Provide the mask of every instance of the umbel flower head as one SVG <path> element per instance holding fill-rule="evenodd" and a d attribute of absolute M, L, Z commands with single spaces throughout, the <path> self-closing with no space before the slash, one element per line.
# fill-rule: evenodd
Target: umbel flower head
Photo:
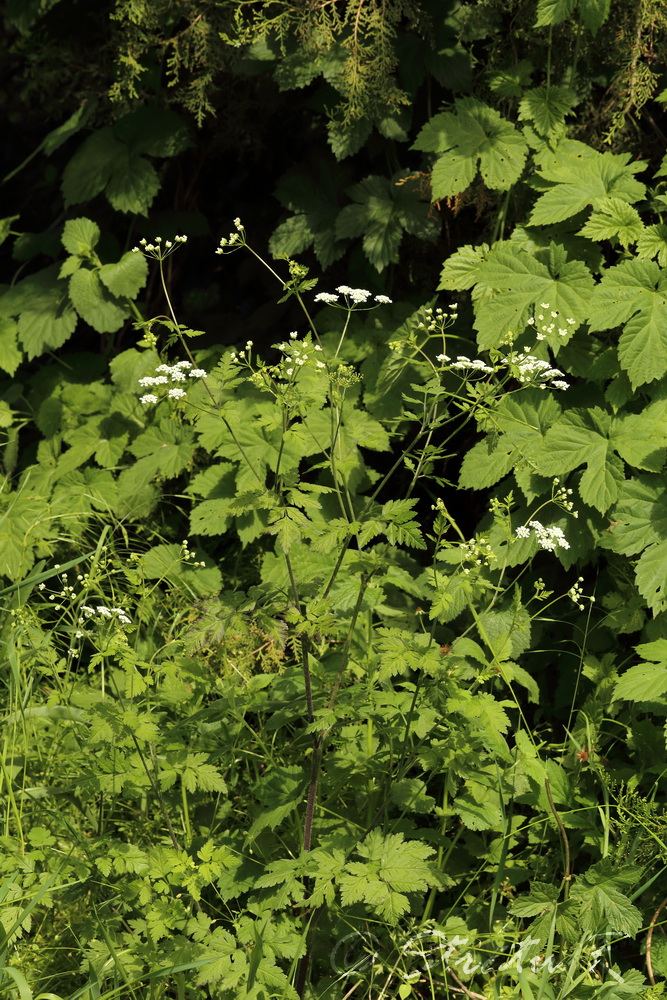
<path fill-rule="evenodd" d="M 160 236 L 155 237 L 153 242 L 149 243 L 145 238 L 141 239 L 138 246 L 133 247 L 131 252 L 136 253 L 142 253 L 157 260 L 163 260 L 176 250 L 179 246 L 187 241 L 187 236 L 183 236 L 176 235 L 173 240 L 165 240 Z"/>
<path fill-rule="evenodd" d="M 186 383 L 188 378 L 202 378 L 206 376 L 206 370 L 195 368 L 189 360 L 177 362 L 173 367 L 162 363 L 155 369 L 156 375 L 143 377 L 138 380 L 139 385 L 144 388 L 167 387 L 166 391 L 160 388 L 160 392 L 169 398 L 176 399 L 183 398 L 186 394 L 185 390 L 177 383 Z M 145 405 L 158 403 L 159 397 L 153 391 L 140 397 L 140 402 Z"/>

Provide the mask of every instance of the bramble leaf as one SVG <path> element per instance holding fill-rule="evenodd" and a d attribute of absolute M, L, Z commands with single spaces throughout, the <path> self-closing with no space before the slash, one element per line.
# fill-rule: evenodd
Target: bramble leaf
<path fill-rule="evenodd" d="M 133 299 L 144 285 L 148 274 L 148 267 L 147 262 L 143 254 L 129 252 L 125 253 L 116 263 L 103 265 L 99 270 L 99 277 L 104 286 L 116 297 L 125 297 Z"/>

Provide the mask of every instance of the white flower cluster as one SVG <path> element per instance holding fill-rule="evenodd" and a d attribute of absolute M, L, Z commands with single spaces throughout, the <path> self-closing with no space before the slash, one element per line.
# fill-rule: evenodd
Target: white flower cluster
<path fill-rule="evenodd" d="M 157 260 L 163 260 L 178 248 L 179 245 L 187 242 L 187 236 L 175 236 L 173 240 L 165 240 L 160 236 L 156 236 L 153 243 L 149 243 L 145 238 L 139 241 L 139 245 L 132 248 L 132 253 L 142 253 L 147 256 L 150 256 Z"/>
<path fill-rule="evenodd" d="M 564 322 L 565 326 L 559 324 L 557 332 L 560 337 L 565 337 L 572 332 L 570 328 L 576 325 L 576 320 L 571 317 L 562 320 L 558 311 L 552 309 L 548 303 L 542 302 L 540 305 L 540 312 L 536 312 L 535 317 L 530 317 L 527 321 L 528 325 L 535 327 L 537 340 L 540 341 L 545 339 L 547 334 L 553 333 L 556 328 L 556 322 L 560 323 Z"/>
<path fill-rule="evenodd" d="M 575 511 L 573 502 L 570 498 L 573 493 L 573 489 L 560 486 L 560 479 L 554 477 L 552 491 L 552 500 L 560 507 L 570 513 L 576 518 L 578 517 L 578 511 Z"/>
<path fill-rule="evenodd" d="M 545 389 L 549 386 L 563 390 L 569 388 L 569 384 L 561 378 L 564 373 L 551 366 L 550 362 L 536 358 L 529 353 L 530 348 L 524 348 L 524 354 L 511 353 L 507 359 L 507 363 L 513 375 L 523 384 L 532 384 L 541 389 Z"/>
<path fill-rule="evenodd" d="M 424 310 L 424 316 L 415 329 L 433 333 L 444 332 L 445 327 L 451 325 L 458 317 L 458 303 L 452 303 L 449 307 L 449 312 L 439 308 L 426 307 Z M 446 356 L 440 355 L 439 360 Z"/>
<path fill-rule="evenodd" d="M 535 537 L 540 548 L 547 550 L 552 551 L 559 547 L 566 549 L 571 548 L 562 531 L 558 526 L 544 527 L 538 520 L 531 520 L 528 524 L 517 528 L 515 533 L 518 538 L 529 538 L 533 529 Z"/>
<path fill-rule="evenodd" d="M 336 288 L 337 294 L 325 292 L 321 292 L 315 295 L 314 302 L 322 302 L 328 305 L 337 305 L 341 295 L 345 300 L 345 306 L 342 308 L 352 308 L 358 305 L 365 305 L 372 298 L 376 305 L 385 304 L 391 304 L 392 300 L 388 296 L 381 294 L 374 295 L 368 290 L 355 288 L 345 285 L 341 285 Z"/>
<path fill-rule="evenodd" d="M 322 346 L 311 343 L 309 337 L 299 342 L 297 331 L 289 332 L 289 340 L 272 346 L 284 354 L 279 364 L 268 366 L 261 363 L 256 369 L 252 362 L 251 350 L 253 343 L 250 339 L 243 349 L 230 355 L 230 361 L 247 366 L 250 370 L 250 379 L 258 388 L 267 388 L 276 378 L 282 378 L 292 382 L 299 370 L 311 361 L 318 370 L 326 369 L 326 364 L 321 358 Z"/>
<path fill-rule="evenodd" d="M 582 585 L 584 579 L 583 577 L 579 577 L 576 583 L 572 586 L 568 592 L 570 598 L 581 611 L 585 610 L 585 606 L 582 602 L 584 597 Z M 589 599 L 593 601 L 593 598 Z"/>
<path fill-rule="evenodd" d="M 132 625 L 131 620 L 122 608 L 110 608 L 103 605 L 93 607 L 84 605 L 81 609 L 82 613 L 78 620 L 79 625 L 84 625 L 91 621 L 98 622 L 111 621 L 123 625 Z"/>
<path fill-rule="evenodd" d="M 496 560 L 496 556 L 491 545 L 483 539 L 474 539 L 468 542 L 459 543 L 459 549 L 461 553 L 462 561 L 471 561 L 477 566 L 485 565 L 490 566 L 492 562 Z M 469 574 L 467 567 L 463 572 Z"/>
<path fill-rule="evenodd" d="M 488 365 L 482 359 L 476 359 L 472 360 L 465 356 L 457 356 L 457 361 L 450 365 L 451 369 L 469 369 L 486 373 L 494 373 L 496 369 Z M 446 359 L 446 355 L 439 355 L 438 360 Z"/>
<path fill-rule="evenodd" d="M 161 373 L 154 376 L 146 376 L 138 380 L 139 385 L 145 388 L 167 385 L 171 382 L 186 382 L 188 378 L 201 378 L 206 376 L 206 370 L 195 368 L 189 360 L 177 362 L 173 367 L 162 363 L 155 369 L 156 373 Z M 176 399 L 184 397 L 186 393 L 180 386 L 176 385 L 169 389 L 166 394 L 170 398 Z M 140 397 L 140 401 L 143 405 L 158 403 L 158 396 L 153 393 L 149 393 Z"/>
<path fill-rule="evenodd" d="M 236 217 L 233 221 L 235 227 L 235 231 L 231 233 L 228 237 L 220 239 L 219 245 L 215 252 L 217 254 L 223 254 L 239 248 L 244 245 L 245 239 L 245 229 L 241 222 L 240 218 Z"/>

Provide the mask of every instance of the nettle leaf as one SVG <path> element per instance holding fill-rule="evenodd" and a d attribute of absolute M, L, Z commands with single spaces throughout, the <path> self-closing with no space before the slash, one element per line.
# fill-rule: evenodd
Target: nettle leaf
<path fill-rule="evenodd" d="M 510 332 L 522 331 L 535 311 L 548 313 L 555 329 L 575 329 L 587 318 L 590 298 L 595 287 L 588 267 L 578 261 L 568 261 L 564 249 L 553 242 L 548 250 L 533 255 L 506 242 L 494 249 L 480 266 L 477 277 L 476 293 L 481 295 L 475 304 L 475 325 L 478 331 L 478 347 L 485 350 L 499 345 Z M 555 341 L 559 342 L 559 335 L 555 334 Z"/>
<path fill-rule="evenodd" d="M 644 169 L 645 163 L 641 161 L 629 162 L 631 153 L 615 154 L 608 152 L 600 153 L 585 144 L 572 140 L 565 140 L 558 144 L 557 150 L 545 152 L 541 157 L 537 175 L 550 185 L 546 191 L 538 197 L 530 217 L 530 225 L 547 225 L 570 218 L 590 206 L 597 210 L 604 200 L 611 197 L 631 204 L 641 200 L 645 195 L 645 185 L 636 180 L 634 175 Z"/>
<path fill-rule="evenodd" d="M 625 201 L 617 198 L 602 199 L 578 234 L 596 240 L 616 239 L 625 248 L 639 239 L 645 230 L 639 214 L 637 210 Z"/>
<path fill-rule="evenodd" d="M 573 409 L 565 412 L 555 425 L 546 432 L 540 451 L 534 453 L 541 474 L 549 476 L 560 476 L 586 463 L 586 469 L 580 480 L 579 491 L 583 501 L 604 513 L 618 498 L 619 488 L 624 482 L 623 462 L 613 453 L 613 446 L 609 439 L 611 416 L 597 406 L 586 409 Z"/>
<path fill-rule="evenodd" d="M 667 225 L 663 224 L 656 224 L 645 228 L 637 240 L 636 253 L 638 259 L 651 259 L 656 258 L 661 268 L 667 267 Z"/>
<path fill-rule="evenodd" d="M 454 112 L 443 112 L 431 118 L 421 130 L 412 148 L 426 152 L 442 153 L 433 166 L 431 181 L 433 200 L 454 196 L 465 190 L 475 178 L 478 167 L 487 186 L 493 189 L 507 190 L 517 181 L 523 169 L 528 149 L 526 141 L 519 131 L 496 111 L 485 104 L 470 97 L 456 100 Z"/>
<path fill-rule="evenodd" d="M 90 220 L 84 217 L 76 219 L 68 220 L 65 224 L 61 240 L 64 247 L 69 254 L 84 257 L 89 257 L 100 239 L 100 231 L 98 226 Z"/>
<path fill-rule="evenodd" d="M 613 700 L 623 700 L 635 702 L 652 701 L 659 698 L 667 692 L 667 640 L 661 639 L 652 642 L 641 644 L 635 647 L 636 652 L 646 660 L 652 662 L 644 662 L 631 667 L 622 674 L 615 686 L 613 692 Z"/>
<path fill-rule="evenodd" d="M 337 239 L 363 236 L 363 248 L 370 262 L 380 271 L 392 263 L 398 262 L 399 247 L 404 232 L 429 240 L 436 240 L 440 226 L 430 215 L 430 207 L 415 184 L 409 182 L 408 175 L 397 175 L 391 180 L 378 176 L 369 176 L 349 190 L 349 194 L 357 204 L 344 207 L 336 219 L 335 230 Z"/>
<path fill-rule="evenodd" d="M 662 377 L 667 373 L 667 277 L 654 262 L 635 260 L 627 260 L 605 272 L 593 295 L 590 307 L 589 324 L 592 332 L 611 329 L 624 323 L 624 331 L 619 340 L 618 353 L 620 364 L 627 373 L 634 388 Z"/>
<path fill-rule="evenodd" d="M 101 281 L 111 294 L 117 297 L 124 296 L 128 298 L 134 298 L 145 284 L 148 273 L 148 267 L 147 262 L 143 254 L 130 252 L 125 253 L 117 263 L 103 265 L 98 272 Z"/>
<path fill-rule="evenodd" d="M 535 88 L 526 91 L 519 105 L 518 119 L 529 121 L 533 124 L 537 132 L 547 138 L 563 125 L 565 118 L 571 111 L 577 99 L 576 94 L 568 87 L 551 85 Z"/>
<path fill-rule="evenodd" d="M 129 312 L 129 307 L 110 293 L 102 283 L 97 269 L 81 268 L 72 275 L 69 282 L 69 291 L 71 300 L 80 317 L 98 332 L 114 332 L 122 327 Z"/>
<path fill-rule="evenodd" d="M 348 862 L 343 873 L 337 879 L 343 905 L 363 902 L 391 924 L 396 923 L 409 908 L 409 901 L 406 892 L 425 892 L 429 887 L 439 884 L 440 879 L 433 865 L 426 860 L 434 853 L 434 849 L 418 841 L 405 841 L 402 833 L 384 835 L 378 830 L 372 830 L 357 847 L 358 854 L 365 858 L 364 862 Z"/>

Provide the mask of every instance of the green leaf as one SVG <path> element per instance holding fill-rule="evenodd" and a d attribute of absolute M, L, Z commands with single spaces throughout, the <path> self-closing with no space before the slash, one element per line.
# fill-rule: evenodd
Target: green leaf
<path fill-rule="evenodd" d="M 637 210 L 626 202 L 618 198 L 611 197 L 600 200 L 586 223 L 579 231 L 578 235 L 585 236 L 595 240 L 616 239 L 625 248 L 640 239 L 644 231 L 644 226 Z"/>
<path fill-rule="evenodd" d="M 656 224 L 645 228 L 637 239 L 636 254 L 638 259 L 651 259 L 656 258 L 661 268 L 667 267 L 667 225 L 663 224 Z"/>
<path fill-rule="evenodd" d="M 593 295 L 590 307 L 589 324 L 592 332 L 609 329 L 624 324 L 624 331 L 619 340 L 618 354 L 621 365 L 627 373 L 634 388 L 662 377 L 667 373 L 667 277 L 654 262 L 634 260 L 627 260 L 605 272 Z"/>
<path fill-rule="evenodd" d="M 418 186 L 408 182 L 400 183 L 405 177 L 398 175 L 390 181 L 380 176 L 369 176 L 349 190 L 349 194 L 357 204 L 344 207 L 336 219 L 335 232 L 338 239 L 363 236 L 363 248 L 370 262 L 380 271 L 398 260 L 399 247 L 404 231 L 423 239 L 434 240 L 437 236 L 440 226 L 429 215 L 430 207 L 421 194 Z"/>
<path fill-rule="evenodd" d="M 480 268 L 490 253 L 490 248 L 488 244 L 484 243 L 476 246 L 464 246 L 455 251 L 446 261 L 441 272 L 438 290 L 466 290 L 474 287 L 477 282 Z"/>
<path fill-rule="evenodd" d="M 557 25 L 561 23 L 571 15 L 575 8 L 578 0 L 538 0 L 537 11 L 537 18 L 535 23 L 535 27 L 548 27 Z"/>
<path fill-rule="evenodd" d="M 655 475 L 643 475 L 625 482 L 620 490 L 618 501 L 612 512 L 612 521 L 600 542 L 601 546 L 626 555 L 636 554 L 649 545 L 661 542 L 667 537 L 667 490 L 663 477 Z"/>
<path fill-rule="evenodd" d="M 256 783 L 253 790 L 256 797 L 262 804 L 262 809 L 248 831 L 247 841 L 254 840 L 263 829 L 275 830 L 289 814 L 303 804 L 307 785 L 307 777 L 303 768 L 295 765 L 286 766 L 274 765 Z"/>
<path fill-rule="evenodd" d="M 518 180 L 523 168 L 527 152 L 527 145 L 522 135 L 495 110 L 473 98 L 455 100 L 455 111 L 441 113 L 431 118 L 421 130 L 412 148 L 428 152 L 444 153 L 435 162 L 432 173 L 432 196 L 435 200 L 459 194 L 471 184 L 479 168 L 486 185 L 493 189 L 507 190 Z"/>
<path fill-rule="evenodd" d="M 346 864 L 344 872 L 337 879 L 341 895 L 341 901 L 344 906 L 362 902 L 388 922 L 394 925 L 409 908 L 409 901 L 406 893 L 413 892 L 423 893 L 431 886 L 438 884 L 439 879 L 432 865 L 425 860 L 434 853 L 434 849 L 418 841 L 405 841 L 402 833 L 384 835 L 378 830 L 372 830 L 357 847 L 358 854 L 367 860 L 361 862 L 351 861 Z"/>
<path fill-rule="evenodd" d="M 645 164 L 641 161 L 630 162 L 631 153 L 616 154 L 608 152 L 600 153 L 585 144 L 572 140 L 563 140 L 553 152 L 549 150 L 542 155 L 537 173 L 547 184 L 547 190 L 538 197 L 530 217 L 530 225 L 547 225 L 570 218 L 591 205 L 596 209 L 610 196 L 630 204 L 641 200 L 645 194 L 645 185 L 636 180 L 634 175 L 644 169 Z"/>
<path fill-rule="evenodd" d="M 118 120 L 114 126 L 114 134 L 135 153 L 159 157 L 169 157 L 177 155 L 192 146 L 187 126 L 184 120 L 173 110 L 154 104 L 146 104 Z"/>
<path fill-rule="evenodd" d="M 127 154 L 123 160 L 117 159 L 105 190 L 106 195 L 113 208 L 126 213 L 147 215 L 160 186 L 158 175 L 150 162 L 137 154 Z"/>
<path fill-rule="evenodd" d="M 130 252 L 124 254 L 118 262 L 104 265 L 100 268 L 98 273 L 101 281 L 111 294 L 117 297 L 135 298 L 139 291 L 145 284 L 148 273 L 147 262 L 143 254 Z"/>
<path fill-rule="evenodd" d="M 607 19 L 610 9 L 610 0 L 578 0 L 579 14 L 581 20 L 586 26 L 594 36 Z"/>
<path fill-rule="evenodd" d="M 526 91 L 519 105 L 519 119 L 529 121 L 534 125 L 537 132 L 546 137 L 550 136 L 563 125 L 566 116 L 570 113 L 577 99 L 576 94 L 567 87 L 553 85 L 534 88 Z"/>
<path fill-rule="evenodd" d="M 642 925 L 642 917 L 640 912 L 629 899 L 625 892 L 634 890 L 641 880 L 642 868 L 631 866 L 616 868 L 611 860 L 607 858 L 598 862 L 577 878 L 571 888 L 570 898 L 582 904 L 583 929 L 594 931 L 602 929 L 632 937 L 639 931 Z"/>
<path fill-rule="evenodd" d="M 539 320 L 542 303 L 556 330 L 575 328 L 586 319 L 594 284 L 589 270 L 579 261 L 567 261 L 563 248 L 552 243 L 548 251 L 532 255 L 505 242 L 493 250 L 479 268 L 476 292 L 480 295 L 475 304 L 479 348 L 483 349 L 498 346 L 509 333 L 523 330 L 534 312 Z M 548 335 L 559 341 L 558 333 Z M 574 324 L 568 324 L 567 319 L 574 320 Z"/>
<path fill-rule="evenodd" d="M 168 417 L 163 417 L 158 425 L 149 427 L 132 442 L 129 449 L 136 457 L 145 459 L 145 467 L 151 469 L 153 475 L 160 475 L 170 478 L 179 474 L 191 463 L 194 452 L 194 437 L 191 428 L 185 425 L 176 423 Z"/>
<path fill-rule="evenodd" d="M 81 318 L 98 332 L 113 332 L 121 328 L 129 313 L 129 307 L 111 294 L 102 283 L 97 269 L 81 268 L 72 275 L 69 282 L 69 289 L 71 301 Z"/>
<path fill-rule="evenodd" d="M 483 489 L 493 485 L 505 476 L 513 467 L 517 451 L 507 439 L 489 435 L 467 452 L 462 463 L 459 475 L 459 487 L 463 489 Z"/>
<path fill-rule="evenodd" d="M 625 671 L 615 685 L 612 697 L 614 701 L 624 700 L 634 702 L 655 701 L 667 692 L 667 656 L 663 662 L 657 663 L 642 663 L 631 667 Z"/>
<path fill-rule="evenodd" d="M 560 476 L 585 463 L 586 469 L 581 478 L 579 489 L 583 501 L 604 513 L 618 499 L 619 487 L 624 481 L 623 464 L 612 451 L 612 445 L 608 437 L 611 426 L 611 417 L 597 406 L 586 409 L 573 409 L 565 412 L 558 422 L 546 433 L 541 450 L 534 453 L 541 474 L 549 476 Z"/>
<path fill-rule="evenodd" d="M 646 471 L 660 472 L 665 462 L 667 443 L 667 400 L 657 400 L 642 409 L 640 413 L 621 414 L 613 419 L 610 438 L 615 449 L 629 465 Z"/>
<path fill-rule="evenodd" d="M 113 128 L 105 127 L 95 132 L 87 138 L 67 164 L 63 173 L 62 190 L 66 207 L 92 199 L 104 190 L 116 170 L 127 162 L 127 147 L 115 137 Z"/>
<path fill-rule="evenodd" d="M 62 244 L 69 254 L 83 257 L 87 257 L 91 255 L 100 238 L 100 231 L 98 225 L 86 218 L 68 220 L 65 224 L 62 237 Z"/>
<path fill-rule="evenodd" d="M 640 593 L 645 599 L 654 616 L 667 609 L 667 540 L 647 547 L 640 557 L 635 569 L 635 575 L 637 587 Z"/>
<path fill-rule="evenodd" d="M 14 215 L 0 219 L 0 246 L 8 238 L 11 232 L 12 223 L 20 217 L 19 215 Z"/>
<path fill-rule="evenodd" d="M 22 352 L 17 344 L 18 324 L 10 317 L 0 317 L 0 368 L 11 376 L 13 376 L 21 363 L 22 357 Z"/>

